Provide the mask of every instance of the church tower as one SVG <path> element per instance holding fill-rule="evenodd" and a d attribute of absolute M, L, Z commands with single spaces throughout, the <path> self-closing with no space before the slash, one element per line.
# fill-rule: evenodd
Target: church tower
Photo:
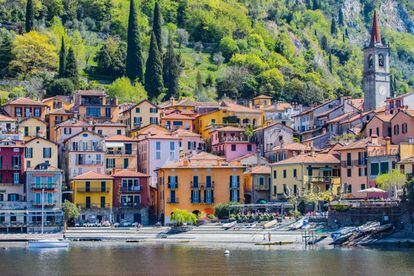
<path fill-rule="evenodd" d="M 390 48 L 382 43 L 377 14 L 374 10 L 374 16 L 370 42 L 368 46 L 363 49 L 364 57 L 363 83 L 364 101 L 364 111 L 374 110 L 385 105 L 386 98 L 390 97 Z"/>

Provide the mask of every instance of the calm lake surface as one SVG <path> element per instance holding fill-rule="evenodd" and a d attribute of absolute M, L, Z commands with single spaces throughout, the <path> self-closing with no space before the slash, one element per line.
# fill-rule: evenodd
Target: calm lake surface
<path fill-rule="evenodd" d="M 271 274 L 292 275 L 414 275 L 414 250 L 364 249 L 325 249 L 291 250 L 258 248 L 254 247 L 231 247 L 231 256 L 225 257 L 223 253 L 224 247 L 216 246 L 177 244 L 136 244 L 95 242 L 72 244 L 70 249 L 31 249 L 11 247 L 6 250 L 0 250 L 0 275 L 67 275 L 71 274 L 116 275 L 136 274 L 147 275 L 200 275 L 204 274 L 215 275 L 267 275 Z"/>

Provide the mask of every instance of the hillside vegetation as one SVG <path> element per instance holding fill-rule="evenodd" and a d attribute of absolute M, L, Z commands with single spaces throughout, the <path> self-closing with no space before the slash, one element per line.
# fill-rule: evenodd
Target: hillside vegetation
<path fill-rule="evenodd" d="M 362 48 L 369 39 L 369 33 L 374 9 L 378 10 L 384 43 L 389 43 L 392 50 L 392 64 L 393 86 L 397 93 L 407 93 L 414 85 L 414 3 L 408 0 L 295 0 L 158 0 L 162 27 L 161 54 L 165 56 L 167 52 L 169 33 L 179 65 L 179 79 L 177 93 L 168 93 L 167 88 L 159 87 L 155 95 L 142 80 L 131 83 L 125 78 L 126 72 L 125 64 L 130 0 L 0 0 L 0 23 L 6 27 L 0 30 L 0 97 L 36 96 L 40 93 L 55 94 L 59 92 L 68 93 L 78 88 L 86 89 L 103 88 L 124 102 L 148 97 L 160 101 L 172 96 L 185 96 L 204 101 L 222 98 L 247 99 L 262 93 L 270 95 L 276 100 L 284 100 L 310 104 L 340 95 L 361 96 L 362 64 Z M 136 0 L 140 44 L 144 66 L 149 52 L 153 22 L 155 0 Z M 59 68 L 63 42 L 67 56 L 72 51 L 76 66 L 73 70 L 80 73 L 80 77 L 69 77 Z M 33 27 L 30 32 L 25 33 L 27 1 L 31 1 L 33 9 Z"/>

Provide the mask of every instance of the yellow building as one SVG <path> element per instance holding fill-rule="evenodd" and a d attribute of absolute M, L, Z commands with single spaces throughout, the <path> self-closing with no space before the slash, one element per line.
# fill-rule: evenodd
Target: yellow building
<path fill-rule="evenodd" d="M 197 214 L 201 212 L 208 214 L 213 214 L 215 205 L 228 202 L 244 202 L 244 192 L 242 182 L 244 167 L 227 163 L 223 158 L 205 152 L 201 152 L 188 158 L 182 158 L 178 162 L 167 164 L 162 167 L 158 170 L 159 185 L 158 190 L 158 209 L 159 217 L 164 219 L 166 223 L 169 223 L 171 214 L 176 208 L 183 209 Z"/>
<path fill-rule="evenodd" d="M 405 174 L 408 180 L 412 179 L 414 175 L 414 144 L 403 142 L 405 143 L 400 143 L 399 148 L 400 160 L 397 164 L 397 168 L 401 173 Z"/>
<path fill-rule="evenodd" d="M 59 95 L 55 95 L 57 96 L 50 97 L 42 100 L 42 104 L 43 103 L 48 106 L 46 107 L 47 111 L 46 112 L 48 113 L 53 112 L 57 110 L 63 109 L 64 110 L 70 110 L 73 105 L 72 105 L 71 101 L 71 97 L 67 96 Z"/>
<path fill-rule="evenodd" d="M 158 124 L 160 120 L 160 112 L 158 106 L 152 103 L 148 100 L 144 100 L 133 106 L 125 110 L 120 113 L 120 121 L 126 125 L 127 125 L 127 130 L 130 131 L 134 129 L 141 128 L 151 124 Z"/>
<path fill-rule="evenodd" d="M 102 174 L 90 171 L 74 178 L 71 182 L 71 189 L 73 192 L 73 203 L 80 207 L 82 212 L 83 217 L 82 220 L 88 220 L 94 216 L 99 220 L 108 220 L 110 215 L 110 210 L 113 206 L 113 176 Z M 100 212 L 106 210 L 108 212 Z"/>
<path fill-rule="evenodd" d="M 257 96 L 253 99 L 253 103 L 254 107 L 259 108 L 265 108 L 271 106 L 272 102 L 271 103 L 272 97 L 270 96 L 264 95 L 260 95 L 258 96 Z"/>
<path fill-rule="evenodd" d="M 210 133 L 212 126 L 219 125 L 217 126 L 223 125 L 223 113 L 226 111 L 220 110 L 216 110 L 211 112 L 203 114 L 197 116 L 194 125 L 194 130 L 199 134 L 200 134 L 203 139 L 207 139 L 210 137 Z"/>
<path fill-rule="evenodd" d="M 41 137 L 37 137 L 30 140 L 26 141 L 25 146 L 25 169 L 31 168 L 35 168 L 39 164 L 43 163 L 47 163 L 54 167 L 58 168 L 58 145 L 53 142 Z"/>
<path fill-rule="evenodd" d="M 282 199 L 293 196 L 300 196 L 309 192 L 316 192 L 331 191 L 335 194 L 339 193 L 340 185 L 340 160 L 333 154 L 324 153 L 318 154 L 313 152 L 311 153 L 298 155 L 273 164 L 271 166 L 272 190 L 271 188 L 272 199 Z"/>
<path fill-rule="evenodd" d="M 18 133 L 22 135 L 24 140 L 29 140 L 35 137 L 41 137 L 46 138 L 47 134 L 47 123 L 37 118 L 31 117 L 32 118 L 27 118 L 19 122 L 18 127 Z"/>

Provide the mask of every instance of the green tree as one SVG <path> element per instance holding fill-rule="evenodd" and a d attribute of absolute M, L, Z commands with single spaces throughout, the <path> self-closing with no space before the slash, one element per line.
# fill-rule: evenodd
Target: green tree
<path fill-rule="evenodd" d="M 344 22 L 344 14 L 342 10 L 342 8 L 340 8 L 338 14 L 338 24 L 341 28 L 342 27 L 345 25 Z"/>
<path fill-rule="evenodd" d="M 12 40 L 9 34 L 6 34 L 1 42 L 0 47 L 0 77 L 5 77 L 8 73 L 8 69 L 9 63 L 13 60 L 12 47 L 13 45 Z"/>
<path fill-rule="evenodd" d="M 382 174 L 378 176 L 375 180 L 376 184 L 382 189 L 390 191 L 392 190 L 395 198 L 398 196 L 397 193 L 398 188 L 402 187 L 405 183 L 406 181 L 406 177 L 403 173 L 399 172 L 396 168 L 389 173 L 387 174 Z"/>
<path fill-rule="evenodd" d="M 137 14 L 136 8 L 134 0 L 130 0 L 130 7 L 128 23 L 127 44 L 126 69 L 126 74 L 131 81 L 139 80 L 137 81 L 143 81 L 143 67 L 141 47 L 141 43 L 138 25 Z"/>
<path fill-rule="evenodd" d="M 34 11 L 33 0 L 27 0 L 26 7 L 26 13 L 25 28 L 26 32 L 29 32 L 33 30 L 34 24 Z"/>
<path fill-rule="evenodd" d="M 272 68 L 274 69 L 267 70 L 261 73 L 257 78 L 260 85 L 262 89 L 260 92 L 274 96 L 274 98 L 278 99 L 280 98 L 280 94 L 285 84 L 284 77 L 282 73 L 276 68 Z"/>
<path fill-rule="evenodd" d="M 179 209 L 175 209 L 172 214 L 171 216 L 171 220 L 174 222 L 175 226 L 182 226 L 186 223 L 187 224 L 196 224 L 197 220 L 197 216 L 196 215 L 185 210 Z"/>
<path fill-rule="evenodd" d="M 75 219 L 80 216 L 80 209 L 73 203 L 67 200 L 65 200 L 63 204 L 62 202 L 62 210 L 64 215 L 65 223 L 65 228 L 66 230 L 67 223 Z"/>
<path fill-rule="evenodd" d="M 66 53 L 66 49 L 65 42 L 63 37 L 62 35 L 61 42 L 61 47 L 59 53 L 59 65 L 58 74 L 59 78 L 63 78 L 65 74 L 66 66 L 66 58 L 67 54 Z"/>
<path fill-rule="evenodd" d="M 125 72 L 125 66 L 124 61 L 126 56 L 125 43 L 120 43 L 116 40 L 111 37 L 110 36 L 100 48 L 94 58 L 94 60 L 97 64 L 96 68 L 98 73 L 104 75 L 109 76 L 115 78 L 123 76 Z"/>
<path fill-rule="evenodd" d="M 163 91 L 162 63 L 160 53 L 157 44 L 154 32 L 152 32 L 151 37 L 149 52 L 148 58 L 146 63 L 145 82 L 145 88 L 147 92 L 150 99 L 157 98 Z"/>
<path fill-rule="evenodd" d="M 226 62 L 228 62 L 234 54 L 239 52 L 239 49 L 237 43 L 232 37 L 228 36 L 224 37 L 223 37 L 220 41 L 218 49 L 222 54 L 225 59 Z"/>
<path fill-rule="evenodd" d="M 333 72 L 333 66 L 332 55 L 333 54 L 329 53 L 328 60 L 328 66 L 331 73 Z"/>
<path fill-rule="evenodd" d="M 331 24 L 331 35 L 336 36 L 337 34 L 337 27 L 336 22 L 334 17 L 332 17 Z"/>
<path fill-rule="evenodd" d="M 320 9 L 320 5 L 319 0 L 313 0 L 313 5 L 312 9 L 315 10 Z"/>
<path fill-rule="evenodd" d="M 65 77 L 70 79 L 73 83 L 76 90 L 77 89 L 79 88 L 79 75 L 77 63 L 76 59 L 75 54 L 72 48 L 69 48 L 69 49 L 66 60 L 65 74 L 64 75 Z"/>
<path fill-rule="evenodd" d="M 57 95 L 68 95 L 68 96 L 72 95 L 72 94 L 75 89 L 74 85 L 71 79 L 65 78 L 60 78 L 53 80 L 47 87 L 46 92 L 49 97 L 51 97 Z"/>
<path fill-rule="evenodd" d="M 117 79 L 108 87 L 107 92 L 110 97 L 118 99 L 120 103 L 129 102 L 139 102 L 147 98 L 147 94 L 144 88 L 141 83 L 135 81 L 134 86 L 131 82 L 128 77 L 122 77 Z"/>
<path fill-rule="evenodd" d="M 177 57 L 175 53 L 174 48 L 171 31 L 168 37 L 168 46 L 167 51 L 164 57 L 163 68 L 163 73 L 164 85 L 166 89 L 167 87 L 166 99 L 170 99 L 172 97 L 177 97 L 179 93 L 179 86 L 180 66 L 178 62 Z"/>
<path fill-rule="evenodd" d="M 180 0 L 178 4 L 177 11 L 177 23 L 178 27 L 183 28 L 184 28 L 187 21 L 189 17 L 188 10 L 188 1 L 186 0 Z"/>
<path fill-rule="evenodd" d="M 155 4 L 153 14 L 153 31 L 155 35 L 158 49 L 160 53 L 161 55 L 163 51 L 162 40 L 162 33 L 161 16 L 160 9 L 158 1 Z"/>

